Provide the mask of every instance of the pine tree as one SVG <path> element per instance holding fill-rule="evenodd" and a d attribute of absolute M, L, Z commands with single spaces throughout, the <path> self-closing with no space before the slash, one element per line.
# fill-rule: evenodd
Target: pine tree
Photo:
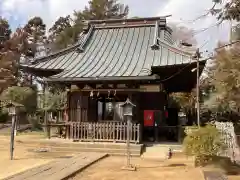
<path fill-rule="evenodd" d="M 35 58 L 42 57 L 40 56 L 45 56 L 47 52 L 47 49 L 44 47 L 47 45 L 46 30 L 46 26 L 41 18 L 42 17 L 32 17 L 24 27 L 23 29 L 27 36 L 26 35 L 27 45 L 27 49 L 24 49 L 27 51 L 22 51 L 21 54 L 23 58 L 21 63 L 25 63 L 25 64 L 29 63 Z M 21 72 L 22 80 L 22 84 L 29 85 L 31 85 L 33 82 L 33 77 L 32 75 L 25 72 Z"/>
<path fill-rule="evenodd" d="M 70 16 L 65 17 L 61 17 L 58 19 L 50 30 L 50 32 L 54 34 L 55 42 L 54 40 L 55 47 L 60 48 L 58 49 L 66 48 L 68 45 L 73 44 L 78 40 L 78 36 L 82 30 L 84 25 L 83 24 L 83 20 L 93 20 L 112 19 L 116 19 L 123 18 L 127 17 L 129 9 L 127 5 L 126 7 L 125 5 L 120 3 L 116 0 L 90 0 L 88 6 L 87 5 L 83 11 L 74 11 L 73 25 L 69 26 L 70 24 Z"/>
<path fill-rule="evenodd" d="M 41 18 L 42 17 L 33 17 L 33 18 L 29 20 L 27 24 L 25 25 L 24 30 L 27 34 L 27 38 L 29 45 L 29 50 L 27 54 L 25 54 L 26 56 L 26 61 L 27 61 L 32 58 L 30 57 L 35 57 L 38 52 L 38 48 L 39 46 L 44 44 L 47 42 L 46 33 L 46 26 Z"/>
<path fill-rule="evenodd" d="M 128 6 L 125 6 L 117 1 L 118 0 L 92 0 L 90 1 L 89 2 L 89 6 L 87 7 L 85 7 L 84 11 L 79 14 L 81 17 L 82 15 L 85 20 L 92 20 L 101 19 L 99 20 L 106 19 L 119 19 L 127 17 L 129 10 Z M 76 16 L 78 16 L 78 13 L 76 13 Z"/>
<path fill-rule="evenodd" d="M 82 30 L 78 28 L 77 29 L 76 23 L 73 27 L 72 24 L 72 20 L 70 16 L 69 15 L 65 17 L 59 17 L 57 21 L 54 24 L 49 30 L 49 34 L 48 40 L 52 43 L 51 50 L 53 51 L 67 47 L 70 44 L 72 44 L 77 41 L 79 32 Z"/>

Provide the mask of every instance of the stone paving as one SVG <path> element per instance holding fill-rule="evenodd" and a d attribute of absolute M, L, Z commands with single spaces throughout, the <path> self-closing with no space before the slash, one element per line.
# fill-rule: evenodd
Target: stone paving
<path fill-rule="evenodd" d="M 205 180 L 228 180 L 227 176 L 225 174 L 215 171 L 203 171 Z"/>
<path fill-rule="evenodd" d="M 71 176 L 72 175 L 82 170 L 97 161 L 107 156 L 107 154 L 99 153 L 81 153 L 81 154 L 71 157 L 56 161 L 51 162 L 47 164 L 33 168 L 4 179 L 5 180 L 37 180 L 41 179 L 48 180 L 61 180 Z"/>

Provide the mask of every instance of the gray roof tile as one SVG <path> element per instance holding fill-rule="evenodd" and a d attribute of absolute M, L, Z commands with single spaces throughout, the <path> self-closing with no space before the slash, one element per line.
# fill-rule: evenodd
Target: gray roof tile
<path fill-rule="evenodd" d="M 151 25 L 147 24 L 139 26 L 117 27 L 106 27 L 102 28 L 92 26 L 93 28 L 86 33 L 82 35 L 80 43 L 58 54 L 43 58 L 43 60 L 38 60 L 34 65 L 28 65 L 29 68 L 41 69 L 45 70 L 48 69 L 52 70 L 61 68 L 62 72 L 50 77 L 52 79 L 70 79 L 74 80 L 74 78 L 80 79 L 89 78 L 114 77 L 125 77 L 148 76 L 146 69 L 151 70 L 152 67 L 157 66 L 166 66 L 183 64 L 187 64 L 192 62 L 190 53 L 183 52 L 164 40 L 159 39 L 158 42 L 159 48 L 153 50 L 151 47 L 155 41 L 155 26 L 154 23 Z M 76 49 L 81 46 L 83 46 L 84 51 L 79 53 Z"/>

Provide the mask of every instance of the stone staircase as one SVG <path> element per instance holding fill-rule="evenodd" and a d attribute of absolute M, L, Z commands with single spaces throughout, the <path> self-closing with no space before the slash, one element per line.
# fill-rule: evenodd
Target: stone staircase
<path fill-rule="evenodd" d="M 25 145 L 30 151 L 49 152 L 54 154 L 55 153 L 70 153 L 89 152 L 95 152 L 106 153 L 110 155 L 126 155 L 126 144 L 122 143 L 107 143 L 87 142 L 75 142 L 68 140 L 51 140 L 53 139 L 48 140 L 44 139 L 39 141 L 33 140 L 27 140 L 19 142 L 17 143 L 21 143 Z M 141 144 L 131 144 L 130 147 L 130 151 L 132 156 L 140 156 L 142 151 L 143 145 Z"/>

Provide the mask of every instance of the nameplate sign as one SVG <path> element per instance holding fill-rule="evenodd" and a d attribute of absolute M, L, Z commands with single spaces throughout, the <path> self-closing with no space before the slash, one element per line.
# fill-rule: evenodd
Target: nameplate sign
<path fill-rule="evenodd" d="M 140 85 L 140 91 L 145 92 L 161 92 L 163 89 L 162 85 Z"/>

